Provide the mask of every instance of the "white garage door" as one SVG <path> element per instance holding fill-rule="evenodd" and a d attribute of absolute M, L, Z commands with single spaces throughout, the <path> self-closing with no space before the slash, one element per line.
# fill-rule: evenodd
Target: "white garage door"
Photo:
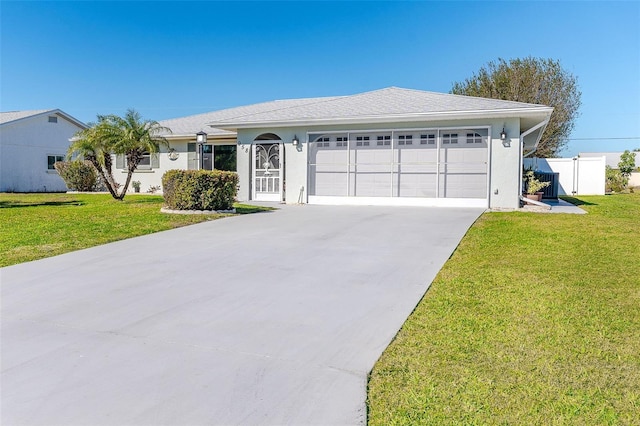
<path fill-rule="evenodd" d="M 487 161 L 488 155 L 487 128 L 463 130 L 432 130 L 401 132 L 375 132 L 311 136 L 309 151 L 309 202 L 337 201 L 333 197 L 343 197 L 378 201 L 382 204 L 394 204 L 380 199 L 395 200 L 397 204 L 413 204 L 402 200 L 452 200 L 457 199 L 482 201 L 477 205 L 486 205 L 487 195 Z"/>

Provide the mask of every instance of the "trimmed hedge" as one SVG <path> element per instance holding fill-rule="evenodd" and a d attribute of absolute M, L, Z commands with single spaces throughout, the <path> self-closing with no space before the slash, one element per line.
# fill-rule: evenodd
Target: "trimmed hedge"
<path fill-rule="evenodd" d="M 231 210 L 236 197 L 238 182 L 238 176 L 236 172 L 197 170 L 170 170 L 164 174 L 162 180 L 164 200 L 167 208 L 174 210 Z"/>
<path fill-rule="evenodd" d="M 98 175 L 93 165 L 89 161 L 85 161 L 75 160 L 77 161 L 61 162 L 55 162 L 54 167 L 69 189 L 73 191 L 78 191 L 87 192 L 94 191 L 97 183 Z"/>

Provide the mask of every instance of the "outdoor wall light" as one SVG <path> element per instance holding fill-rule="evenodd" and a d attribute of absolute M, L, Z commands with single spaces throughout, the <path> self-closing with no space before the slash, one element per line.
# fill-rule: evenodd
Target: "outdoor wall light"
<path fill-rule="evenodd" d="M 507 134 L 504 127 L 501 133 L 500 134 L 500 139 L 504 147 L 510 147 L 511 145 L 511 141 L 507 138 Z"/>
<path fill-rule="evenodd" d="M 198 145 L 199 149 L 198 149 L 200 158 L 198 162 L 198 168 L 199 170 L 203 169 L 203 146 L 207 141 L 207 135 L 208 134 L 203 131 L 199 131 L 201 132 L 196 133 L 196 141 Z"/>
<path fill-rule="evenodd" d="M 299 138 L 298 140 L 297 135 L 294 135 L 294 137 L 292 141 L 293 146 L 296 146 L 296 148 L 299 144 Z"/>
<path fill-rule="evenodd" d="M 203 132 L 205 131 L 201 131 L 196 134 L 196 142 L 199 144 L 203 144 L 207 142 L 207 133 Z"/>

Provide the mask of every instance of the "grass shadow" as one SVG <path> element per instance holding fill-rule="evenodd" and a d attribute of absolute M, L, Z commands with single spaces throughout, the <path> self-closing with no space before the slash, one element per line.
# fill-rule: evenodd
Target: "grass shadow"
<path fill-rule="evenodd" d="M 234 206 L 236 210 L 237 215 L 238 214 L 250 214 L 264 212 L 268 212 L 273 211 L 278 209 L 270 207 L 257 206 L 242 204 L 237 204 Z"/>
<path fill-rule="evenodd" d="M 577 206 L 588 205 L 598 205 L 595 203 L 589 202 L 570 196 L 560 196 L 561 199 L 570 203 Z"/>
<path fill-rule="evenodd" d="M 0 208 L 16 208 L 29 207 L 52 206 L 80 206 L 85 205 L 85 202 L 77 200 L 68 200 L 66 201 L 56 201 L 34 202 L 6 201 L 0 201 Z"/>

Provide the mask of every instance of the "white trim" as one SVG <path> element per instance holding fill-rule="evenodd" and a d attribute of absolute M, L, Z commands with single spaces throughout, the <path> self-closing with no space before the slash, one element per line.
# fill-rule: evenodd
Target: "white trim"
<path fill-rule="evenodd" d="M 302 126 L 307 125 L 336 125 L 366 123 L 384 123 L 422 121 L 432 121 L 444 119 L 472 119 L 505 118 L 517 117 L 518 118 L 535 117 L 542 114 L 550 115 L 554 108 L 544 107 L 511 108 L 492 110 L 451 111 L 427 113 L 414 113 L 367 116 L 313 119 L 269 120 L 239 122 L 227 121 L 211 122 L 207 124 L 212 127 L 230 131 L 247 128 L 280 127 Z"/>
<path fill-rule="evenodd" d="M 438 207 L 461 207 L 488 208 L 488 200 L 476 198 L 425 198 L 403 197 L 369 197 L 337 196 L 308 196 L 308 203 L 320 205 L 358 205 L 381 206 L 405 206 Z"/>
<path fill-rule="evenodd" d="M 488 206 L 492 205 L 491 204 L 492 198 L 492 168 L 491 170 L 492 164 L 493 147 L 492 139 L 492 128 L 493 127 L 489 126 L 487 138 L 487 169 L 486 167 L 487 175 L 487 195 L 486 195 Z"/>
<path fill-rule="evenodd" d="M 418 133 L 424 131 L 451 130 L 456 130 L 491 129 L 491 125 L 467 125 L 465 126 L 431 127 L 400 128 L 368 129 L 346 130 L 335 130 L 325 131 L 321 130 L 313 131 L 307 131 L 307 141 L 309 141 L 309 135 L 317 135 L 319 136 L 327 134 L 346 134 L 350 138 L 350 134 L 359 133 L 373 133 L 378 132 L 382 133 L 387 132 L 414 132 Z"/>

